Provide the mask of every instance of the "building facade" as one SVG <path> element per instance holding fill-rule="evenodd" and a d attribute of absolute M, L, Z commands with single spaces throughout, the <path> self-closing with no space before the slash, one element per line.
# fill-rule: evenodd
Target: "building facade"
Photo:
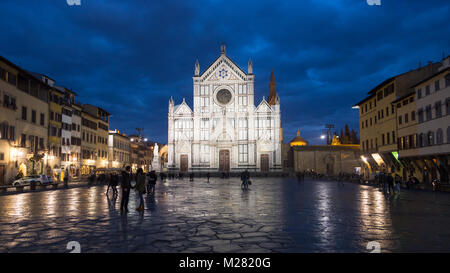
<path fill-rule="evenodd" d="M 397 157 L 398 153 L 397 138 L 398 140 L 397 119 L 396 108 L 393 102 L 411 92 L 411 87 L 422 80 L 434 74 L 441 65 L 440 63 L 430 63 L 426 66 L 395 76 L 384 81 L 371 90 L 366 98 L 355 105 L 359 112 L 361 148 L 361 162 L 362 172 L 367 179 L 373 178 L 374 173 L 383 170 L 392 173 L 402 173 L 401 165 Z"/>
<path fill-rule="evenodd" d="M 45 172 L 44 159 L 48 138 L 47 134 L 49 109 L 48 106 L 48 94 L 50 86 L 41 82 L 28 72 L 22 69 L 3 57 L 0 57 L 0 185 L 6 184 L 15 179 L 19 173 L 24 176 L 32 174 L 42 174 Z"/>
<path fill-rule="evenodd" d="M 109 118 L 110 114 L 105 110 L 97 106 L 89 104 L 83 104 L 83 110 L 91 115 L 91 117 L 95 117 L 97 125 L 96 138 L 95 144 L 96 148 L 95 152 L 96 156 L 96 165 L 95 163 L 96 168 L 108 168 L 108 149 L 109 127 Z"/>
<path fill-rule="evenodd" d="M 248 69 L 246 73 L 232 61 L 226 54 L 226 47 L 222 44 L 220 56 L 201 74 L 198 60 L 195 65 L 193 81 L 193 109 L 184 101 L 176 106 L 172 98 L 169 102 L 168 125 L 168 171 L 191 172 L 238 172 L 243 170 L 269 172 L 277 172 L 282 170 L 281 161 L 281 135 L 280 102 L 279 98 L 275 91 L 275 81 L 272 73 L 271 90 L 268 102 L 264 98 L 255 108 L 254 101 L 254 78 L 252 62 L 248 62 Z"/>
<path fill-rule="evenodd" d="M 399 158 L 403 165 L 403 177 L 413 176 L 425 183 L 429 183 L 435 179 L 445 183 L 449 183 L 450 141 L 450 57 L 447 57 L 443 62 L 437 73 L 425 79 L 414 86 L 411 94 L 402 98 L 396 102 L 397 113 L 397 122 L 399 130 L 399 140 L 398 144 L 399 152 Z"/>
<path fill-rule="evenodd" d="M 81 175 L 84 176 L 88 175 L 96 169 L 97 153 L 97 141 L 98 121 L 97 117 L 92 115 L 83 108 L 81 115 L 81 152 L 82 156 L 81 165 Z"/>
<path fill-rule="evenodd" d="M 72 126 L 71 135 L 70 158 L 71 163 L 70 168 L 72 177 L 79 177 L 81 170 L 81 158 L 82 160 L 81 151 L 81 120 L 82 106 L 76 103 L 72 103 Z"/>
<path fill-rule="evenodd" d="M 73 121 L 72 123 L 73 110 L 72 106 L 75 101 L 75 93 L 65 88 L 61 87 L 56 88 L 63 93 L 61 100 L 62 111 L 61 134 L 61 168 L 63 173 L 69 172 L 71 175 L 74 171 L 71 171 L 72 163 L 72 127 Z"/>
<path fill-rule="evenodd" d="M 117 130 L 109 131 L 108 146 L 109 168 L 124 168 L 130 165 L 131 161 L 131 153 L 130 140 L 128 136 L 122 133 Z"/>

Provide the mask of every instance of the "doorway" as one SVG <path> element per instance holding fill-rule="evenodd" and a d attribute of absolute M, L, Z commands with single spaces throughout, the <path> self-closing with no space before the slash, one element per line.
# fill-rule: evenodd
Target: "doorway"
<path fill-rule="evenodd" d="M 261 159 L 261 165 L 260 163 L 261 168 L 261 172 L 268 172 L 269 170 L 269 155 L 267 154 L 261 154 L 260 161 Z"/>
<path fill-rule="evenodd" d="M 180 155 L 180 172 L 188 172 L 188 155 Z"/>
<path fill-rule="evenodd" d="M 229 172 L 230 170 L 230 154 L 229 150 L 220 150 L 219 153 L 219 172 Z"/>

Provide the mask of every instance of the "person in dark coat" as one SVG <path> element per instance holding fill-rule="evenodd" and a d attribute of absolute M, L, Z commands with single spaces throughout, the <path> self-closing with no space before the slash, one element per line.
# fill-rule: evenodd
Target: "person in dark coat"
<path fill-rule="evenodd" d="M 148 185 L 147 194 L 150 195 L 154 195 L 155 191 L 155 189 L 157 178 L 156 172 L 153 169 L 148 175 Z"/>
<path fill-rule="evenodd" d="M 242 180 L 241 188 L 245 189 L 246 191 L 248 188 L 248 184 L 250 176 L 249 172 L 247 171 L 249 170 L 245 170 L 245 171 L 241 173 L 241 182 Z"/>
<path fill-rule="evenodd" d="M 121 182 L 122 194 L 121 204 L 120 208 L 121 212 L 126 211 L 124 212 L 128 212 L 128 204 L 130 191 L 132 187 L 131 186 L 131 173 L 130 175 L 131 167 L 129 166 L 128 165 L 124 171 L 122 171 L 122 178 Z"/>
<path fill-rule="evenodd" d="M 388 192 L 389 194 L 393 194 L 394 192 L 394 180 L 391 174 L 387 174 L 386 177 L 387 175 L 386 181 L 387 179 L 388 188 Z"/>
<path fill-rule="evenodd" d="M 140 199 L 140 203 L 136 210 L 141 212 L 144 211 L 144 202 L 143 195 L 145 192 L 145 176 L 142 168 L 140 168 L 137 170 L 136 179 L 136 184 L 135 188 L 138 194 Z"/>
<path fill-rule="evenodd" d="M 210 179 L 210 174 L 208 171 L 206 175 L 207 179 L 208 184 Z"/>

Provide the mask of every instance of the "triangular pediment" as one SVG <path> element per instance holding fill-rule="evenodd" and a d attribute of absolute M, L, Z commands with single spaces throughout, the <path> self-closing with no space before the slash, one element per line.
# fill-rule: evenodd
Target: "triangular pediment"
<path fill-rule="evenodd" d="M 265 99 L 263 97 L 263 99 L 256 109 L 256 112 L 263 113 L 272 112 L 272 108 L 271 107 Z"/>
<path fill-rule="evenodd" d="M 199 76 L 201 81 L 209 81 L 230 80 L 245 80 L 247 74 L 238 66 L 226 55 L 221 55 Z"/>
<path fill-rule="evenodd" d="M 193 112 L 189 106 L 183 100 L 183 103 L 175 107 L 174 115 L 189 115 L 193 114 Z"/>

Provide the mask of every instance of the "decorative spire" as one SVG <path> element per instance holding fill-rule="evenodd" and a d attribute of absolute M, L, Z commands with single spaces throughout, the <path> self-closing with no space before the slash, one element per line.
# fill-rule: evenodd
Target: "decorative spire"
<path fill-rule="evenodd" d="M 225 43 L 222 43 L 221 46 L 221 55 L 226 55 L 226 48 Z"/>
<path fill-rule="evenodd" d="M 248 74 L 253 74 L 253 67 L 251 59 L 249 59 L 248 66 Z"/>
<path fill-rule="evenodd" d="M 276 84 L 274 74 L 272 69 L 269 86 L 270 90 L 268 101 L 268 102 L 271 106 L 275 104 L 276 102 L 277 93 L 276 90 Z"/>
<path fill-rule="evenodd" d="M 195 65 L 195 76 L 199 76 L 200 70 L 200 66 L 197 58 Z"/>
<path fill-rule="evenodd" d="M 298 128 L 297 135 L 298 136 L 300 136 L 300 132 Z"/>
<path fill-rule="evenodd" d="M 169 104 L 173 105 L 174 103 L 172 96 L 171 95 L 169 102 Z"/>

